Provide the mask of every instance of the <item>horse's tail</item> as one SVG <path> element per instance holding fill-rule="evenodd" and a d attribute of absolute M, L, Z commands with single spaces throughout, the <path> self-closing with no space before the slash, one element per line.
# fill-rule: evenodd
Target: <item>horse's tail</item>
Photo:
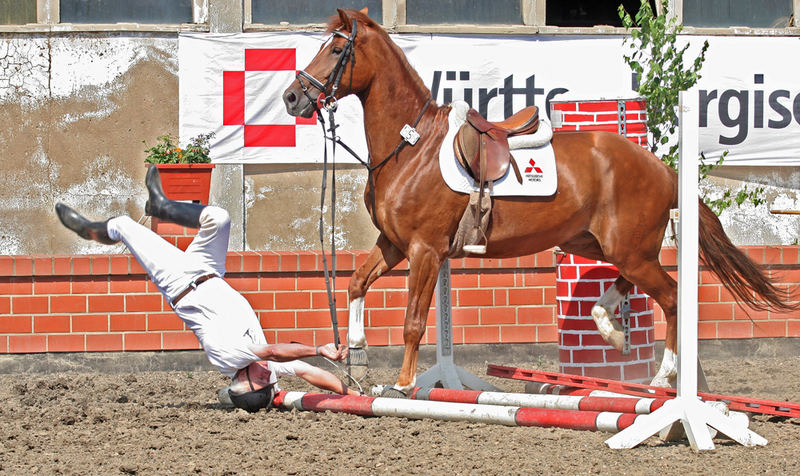
<path fill-rule="evenodd" d="M 700 201 L 700 209 L 699 244 L 701 252 L 701 262 L 712 271 L 740 302 L 755 310 L 761 311 L 770 310 L 781 312 L 794 311 L 800 309 L 800 302 L 790 302 L 792 298 L 791 293 L 775 286 L 759 267 L 743 252 L 733 245 L 725 233 L 719 220 L 712 210 Z"/>

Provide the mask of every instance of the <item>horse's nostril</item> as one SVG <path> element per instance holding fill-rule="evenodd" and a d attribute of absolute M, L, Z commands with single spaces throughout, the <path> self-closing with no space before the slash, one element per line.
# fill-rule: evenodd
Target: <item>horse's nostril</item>
<path fill-rule="evenodd" d="M 288 92 L 285 97 L 286 102 L 292 104 L 296 102 L 296 95 L 292 92 Z"/>

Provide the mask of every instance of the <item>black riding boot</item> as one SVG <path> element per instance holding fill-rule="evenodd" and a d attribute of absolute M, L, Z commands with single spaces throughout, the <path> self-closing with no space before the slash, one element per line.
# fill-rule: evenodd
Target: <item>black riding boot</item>
<path fill-rule="evenodd" d="M 193 228 L 200 228 L 200 215 L 206 205 L 187 202 L 174 201 L 167 198 L 164 193 L 161 184 L 160 175 L 156 166 L 150 166 L 146 175 L 146 185 L 148 190 L 149 198 L 145 206 L 145 211 L 147 215 L 188 227 Z"/>
<path fill-rule="evenodd" d="M 83 217 L 71 208 L 61 203 L 56 203 L 55 210 L 58 216 L 63 225 L 76 233 L 84 239 L 97 241 L 106 244 L 115 244 L 119 240 L 114 240 L 109 237 L 107 227 L 108 220 L 101 222 L 92 222 Z"/>

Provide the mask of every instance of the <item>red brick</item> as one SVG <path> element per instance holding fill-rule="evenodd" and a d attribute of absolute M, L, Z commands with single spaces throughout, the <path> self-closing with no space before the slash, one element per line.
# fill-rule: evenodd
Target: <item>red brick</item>
<path fill-rule="evenodd" d="M 109 258 L 109 273 L 113 275 L 129 275 L 130 271 L 129 266 L 131 260 L 129 255 L 111 255 Z"/>
<path fill-rule="evenodd" d="M 280 256 L 273 252 L 267 252 L 260 252 L 261 258 L 261 271 L 266 272 L 273 272 L 280 271 Z"/>
<path fill-rule="evenodd" d="M 475 325 L 479 324 L 479 318 L 480 310 L 476 308 L 452 308 L 452 325 Z"/>
<path fill-rule="evenodd" d="M 787 321 L 787 337 L 800 337 L 800 321 L 796 320 Z"/>
<path fill-rule="evenodd" d="M 482 325 L 493 324 L 512 324 L 516 323 L 516 309 L 508 307 L 492 307 L 488 308 L 480 309 L 480 322 Z"/>
<path fill-rule="evenodd" d="M 46 336 L 40 335 L 12 335 L 8 337 L 8 353 L 37 353 L 46 352 L 47 348 L 47 343 Z"/>
<path fill-rule="evenodd" d="M 262 328 L 267 328 L 271 329 L 276 328 L 296 328 L 296 313 L 293 311 L 271 311 L 269 312 L 265 312 L 259 313 L 260 321 Z"/>
<path fill-rule="evenodd" d="M 107 315 L 101 315 L 74 315 L 71 317 L 72 327 L 72 332 L 106 332 L 110 329 L 108 323 L 109 319 Z"/>
<path fill-rule="evenodd" d="M 235 275 L 226 275 L 225 280 L 236 290 L 240 292 L 249 291 L 259 291 L 259 280 L 257 276 L 253 275 Z"/>
<path fill-rule="evenodd" d="M 298 328 L 323 328 L 331 326 L 331 318 L 329 310 L 310 311 L 298 311 L 296 319 Z M 337 316 L 338 322 L 345 322 L 347 317 L 344 312 L 337 312 Z"/>
<path fill-rule="evenodd" d="M 110 268 L 110 260 L 109 256 L 105 255 L 96 255 L 91 257 L 91 274 L 96 275 L 105 275 L 109 274 Z"/>
<path fill-rule="evenodd" d="M 408 301 L 408 291 L 391 290 L 387 290 L 385 293 L 385 306 L 388 308 L 406 308 Z"/>
<path fill-rule="evenodd" d="M 0 295 L 29 295 L 33 294 L 33 279 L 29 277 L 27 278 L 16 278 L 12 277 L 10 278 L 0 278 Z"/>
<path fill-rule="evenodd" d="M 582 349 L 578 350 L 572 350 L 572 363 L 596 363 L 604 361 L 604 353 L 602 349 Z"/>
<path fill-rule="evenodd" d="M 197 339 L 191 331 L 179 331 L 175 332 L 164 332 L 162 335 L 163 350 L 176 350 L 195 349 L 199 349 L 200 345 Z"/>
<path fill-rule="evenodd" d="M 149 294 L 130 294 L 125 296 L 125 312 L 142 312 L 161 311 L 163 308 L 162 303 L 165 301 L 161 295 Z"/>
<path fill-rule="evenodd" d="M 32 257 L 26 256 L 15 256 L 15 267 L 14 276 L 31 276 L 33 273 L 33 261 Z"/>
<path fill-rule="evenodd" d="M 193 240 L 195 236 L 176 236 L 172 237 L 173 243 L 176 247 L 182 251 L 186 251 Z"/>
<path fill-rule="evenodd" d="M 0 296 L 0 315 L 9 314 L 10 314 L 11 310 L 11 298 L 7 296 Z"/>
<path fill-rule="evenodd" d="M 48 352 L 85 352 L 85 336 L 82 334 L 64 334 L 62 335 L 47 335 L 47 348 Z"/>
<path fill-rule="evenodd" d="M 316 271 L 322 269 L 322 257 L 319 255 L 319 267 L 317 264 L 318 253 L 303 251 L 297 251 L 299 271 Z M 332 266 L 332 256 L 326 252 L 326 259 L 329 267 Z M 338 253 L 337 255 L 337 265 L 338 263 Z"/>
<path fill-rule="evenodd" d="M 549 306 L 544 306 L 538 307 L 521 307 L 517 309 L 517 318 L 519 324 L 555 324 L 555 313 L 553 307 Z"/>
<path fill-rule="evenodd" d="M 500 329 L 500 342 L 505 343 L 532 342 L 536 342 L 536 326 L 502 326 Z"/>
<path fill-rule="evenodd" d="M 403 329 L 397 328 L 389 328 L 389 345 L 399 346 L 404 344 L 404 340 Z M 420 343 L 423 345 L 427 343 L 426 340 L 426 336 L 423 337 Z"/>
<path fill-rule="evenodd" d="M 509 290 L 505 289 L 493 289 L 493 301 L 495 306 L 505 306 L 509 305 L 509 300 L 508 298 Z"/>
<path fill-rule="evenodd" d="M 49 312 L 49 301 L 47 296 L 14 296 L 12 299 L 12 314 L 44 314 Z"/>
<path fill-rule="evenodd" d="M 616 380 L 620 380 L 622 376 L 621 372 L 622 368 L 618 365 L 608 365 L 610 366 L 589 367 L 585 367 L 584 370 L 585 375 L 590 377 L 607 379 Z"/>
<path fill-rule="evenodd" d="M 750 322 L 734 321 L 728 322 L 719 322 L 717 329 L 717 338 L 723 339 L 728 338 L 753 338 L 753 332 L 752 325 Z"/>
<path fill-rule="evenodd" d="M 739 320 L 767 320 L 781 315 L 767 310 L 761 311 L 753 310 L 742 306 L 737 303 L 737 304 L 733 306 L 733 318 Z"/>
<path fill-rule="evenodd" d="M 111 314 L 109 317 L 109 323 L 108 330 L 112 332 L 133 331 L 143 331 L 147 329 L 147 314 L 142 314 L 126 313 L 124 314 Z"/>
<path fill-rule="evenodd" d="M 240 252 L 242 259 L 242 272 L 249 273 L 255 273 L 261 271 L 261 254 L 257 252 L 249 251 Z"/>
<path fill-rule="evenodd" d="M 698 312 L 699 320 L 731 320 L 734 316 L 734 305 L 729 303 L 701 303 L 698 304 Z"/>
<path fill-rule="evenodd" d="M 88 296 L 88 312 L 122 312 L 125 310 L 124 306 L 125 300 L 123 295 L 103 295 L 91 296 Z"/>
<path fill-rule="evenodd" d="M 296 280 L 296 285 L 298 290 L 325 290 L 326 286 L 324 278 L 320 275 L 312 275 L 310 276 L 298 276 Z M 338 277 L 337 281 L 342 278 Z M 291 280 L 293 285 L 294 280 Z"/>
<path fill-rule="evenodd" d="M 384 346 L 389 345 L 389 328 L 365 328 L 365 335 L 370 346 Z"/>
<path fill-rule="evenodd" d="M 240 273 L 242 269 L 242 258 L 240 254 L 236 252 L 228 252 L 226 257 L 226 261 L 225 268 L 227 273 Z"/>
<path fill-rule="evenodd" d="M 72 292 L 76 294 L 94 294 L 107 293 L 109 289 L 108 279 L 104 277 L 102 278 L 87 276 L 77 276 L 72 279 Z"/>
<path fill-rule="evenodd" d="M 147 288 L 147 280 L 145 277 L 128 275 L 126 276 L 109 276 L 108 291 L 115 294 L 118 293 L 122 294 L 127 293 L 138 293 L 145 292 Z"/>
<path fill-rule="evenodd" d="M 458 297 L 457 304 L 459 306 L 493 306 L 493 293 L 491 290 L 477 289 L 471 289 L 469 290 L 458 290 L 457 293 Z"/>
<path fill-rule="evenodd" d="M 266 276 L 262 276 L 259 280 L 259 289 L 266 291 L 275 291 L 284 290 L 282 291 L 304 290 L 305 288 L 297 288 L 297 282 L 293 275 L 285 274 L 270 274 Z M 321 282 L 323 282 L 322 288 L 324 289 L 324 281 L 320 278 L 319 278 Z"/>
<path fill-rule="evenodd" d="M 297 342 L 310 345 L 314 342 L 314 331 L 309 329 L 305 329 L 301 330 L 276 330 L 276 336 L 277 342 L 284 343 Z"/>
<path fill-rule="evenodd" d="M 0 255 L 0 276 L 12 276 L 14 273 L 14 259 L 12 256 L 4 255 Z"/>
<path fill-rule="evenodd" d="M 326 291 L 318 291 L 311 294 L 311 309 L 329 309 L 329 303 L 328 296 Z M 348 302 L 346 291 L 340 290 L 335 293 L 336 304 L 337 308 L 345 308 Z"/>
<path fill-rule="evenodd" d="M 559 336 L 559 345 L 562 347 L 577 347 L 581 346 L 583 335 L 574 333 L 562 332 Z"/>
<path fill-rule="evenodd" d="M 368 324 L 370 327 L 375 326 L 403 326 L 405 314 L 405 309 L 373 309 L 368 311 Z"/>
<path fill-rule="evenodd" d="M 509 289 L 509 299 L 508 301 L 510 305 L 540 305 L 544 303 L 544 288 L 520 288 L 518 289 Z"/>
<path fill-rule="evenodd" d="M 556 292 L 555 287 L 545 287 L 543 289 L 544 293 L 544 297 L 543 304 L 548 305 L 556 305 Z"/>
<path fill-rule="evenodd" d="M 596 326 L 594 322 L 591 318 L 577 319 L 579 318 L 562 318 L 564 319 L 559 319 L 557 324 L 562 330 L 571 331 L 596 331 Z"/>
<path fill-rule="evenodd" d="M 491 272 L 480 274 L 480 287 L 484 288 L 491 287 L 509 287 L 515 285 L 515 272 L 501 272 Z"/>
<path fill-rule="evenodd" d="M 31 333 L 33 328 L 32 325 L 32 316 L 10 316 L 6 315 L 4 316 L 0 316 L 0 333 L 6 333 L 10 334 L 15 333 Z"/>
<path fill-rule="evenodd" d="M 71 255 L 52 255 L 53 263 L 53 273 L 56 275 L 63 276 L 72 275 L 71 264 Z"/>
<path fill-rule="evenodd" d="M 537 342 L 557 342 L 558 336 L 558 331 L 556 325 L 540 325 L 536 326 L 537 330 Z"/>
<path fill-rule="evenodd" d="M 770 322 L 758 322 L 753 325 L 753 337 L 757 338 L 764 337 L 787 337 L 787 326 L 786 321 L 772 321 Z"/>
<path fill-rule="evenodd" d="M 73 295 L 69 296 L 50 296 L 50 312 L 55 313 L 80 313 L 87 312 L 87 297 L 79 295 Z"/>
<path fill-rule="evenodd" d="M 464 343 L 495 343 L 499 342 L 499 326 L 478 326 L 476 327 L 464 327 Z"/>
<path fill-rule="evenodd" d="M 130 270 L 129 274 L 132 276 L 141 277 L 147 279 L 147 273 L 141 265 L 134 259 L 130 259 L 130 264 L 129 262 Z"/>
<path fill-rule="evenodd" d="M 617 105 L 616 101 L 594 101 L 588 102 L 578 102 L 578 110 L 584 112 L 602 112 L 617 111 Z"/>
<path fill-rule="evenodd" d="M 129 351 L 158 350 L 162 348 L 161 340 L 162 334 L 160 333 L 153 333 L 149 332 L 147 333 L 128 333 L 124 335 L 124 350 Z"/>
<path fill-rule="evenodd" d="M 406 279 L 406 275 L 395 271 L 393 271 L 388 274 L 382 276 L 375 281 L 371 287 L 371 289 L 407 289 Z"/>
<path fill-rule="evenodd" d="M 65 333 L 70 332 L 70 316 L 66 315 L 44 315 L 42 316 L 34 316 L 34 333 Z"/>
<path fill-rule="evenodd" d="M 46 294 L 70 294 L 71 288 L 69 279 L 65 279 L 64 277 L 51 277 L 48 276 L 44 277 L 37 277 L 33 284 L 33 294 L 41 295 Z"/>
<path fill-rule="evenodd" d="M 280 258 L 280 271 L 285 272 L 294 272 L 300 270 L 298 262 L 298 256 L 296 252 L 283 251 L 275 252 Z"/>
<path fill-rule="evenodd" d="M 474 288 L 479 287 L 479 274 L 470 272 L 453 272 L 451 275 L 451 288 L 455 289 Z"/>
<path fill-rule="evenodd" d="M 71 258 L 72 266 L 72 272 L 74 276 L 83 275 L 87 275 L 91 274 L 91 261 L 92 261 L 90 256 L 76 256 Z"/>
<path fill-rule="evenodd" d="M 257 311 L 262 310 L 270 310 L 275 308 L 274 299 L 274 293 L 270 292 L 260 291 L 261 292 L 244 293 L 242 294 L 248 301 L 253 309 Z"/>
<path fill-rule="evenodd" d="M 275 292 L 275 305 L 276 309 L 309 309 L 311 302 L 309 292 Z"/>
<path fill-rule="evenodd" d="M 39 256 L 33 256 L 33 260 L 34 272 L 37 276 L 49 276 L 53 274 L 53 261 L 51 257 Z"/>
<path fill-rule="evenodd" d="M 787 265 L 795 265 L 800 264 L 800 246 L 794 245 L 796 246 L 785 246 L 781 247 L 782 255 L 782 264 Z"/>
<path fill-rule="evenodd" d="M 123 350 L 122 343 L 122 334 L 86 334 L 86 351 L 119 351 Z"/>
<path fill-rule="evenodd" d="M 184 328 L 183 322 L 175 313 L 169 312 L 171 313 L 154 313 L 148 314 L 147 321 L 147 330 L 150 331 L 175 330 L 183 330 Z"/>
<path fill-rule="evenodd" d="M 364 304 L 365 308 L 371 308 L 384 307 L 384 299 L 385 291 L 380 290 L 376 290 L 370 289 L 364 297 Z M 349 301 L 348 304 L 349 307 Z"/>

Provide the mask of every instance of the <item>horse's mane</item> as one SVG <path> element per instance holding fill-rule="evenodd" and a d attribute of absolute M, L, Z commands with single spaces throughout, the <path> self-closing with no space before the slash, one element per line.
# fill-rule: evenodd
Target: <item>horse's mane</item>
<path fill-rule="evenodd" d="M 342 9 L 346 13 L 348 17 L 357 19 L 359 32 L 362 27 L 366 26 L 375 34 L 379 35 L 395 54 L 403 67 L 407 70 L 417 86 L 424 91 L 428 91 L 428 89 L 416 71 L 409 63 L 404 53 L 390 38 L 384 29 L 372 19 L 368 16 L 360 11 L 352 9 Z M 327 32 L 330 33 L 336 30 L 344 27 L 339 15 L 335 14 L 330 17 L 327 24 Z M 350 27 L 345 28 L 348 32 Z"/>

